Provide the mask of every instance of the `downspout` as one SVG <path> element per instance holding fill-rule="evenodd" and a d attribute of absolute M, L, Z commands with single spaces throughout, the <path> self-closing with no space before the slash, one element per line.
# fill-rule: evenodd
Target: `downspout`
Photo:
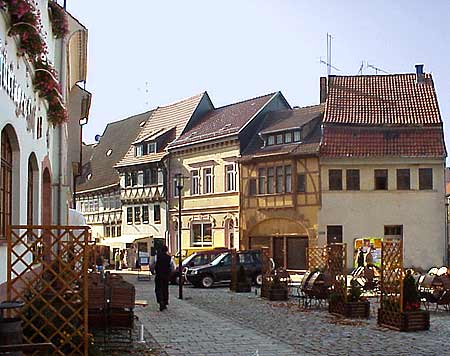
<path fill-rule="evenodd" d="M 165 189 L 166 211 L 166 246 L 170 247 L 171 251 L 172 247 L 170 243 L 170 226 L 169 201 L 170 195 L 169 191 L 170 173 L 170 153 L 166 160 L 163 160 L 163 163 L 165 170 L 164 178 L 165 182 Z"/>
<path fill-rule="evenodd" d="M 58 126 L 58 156 L 59 160 L 58 173 L 57 201 L 57 225 L 62 225 L 62 214 L 61 210 L 62 206 L 62 198 L 63 172 L 63 151 L 62 147 L 63 143 L 63 126 L 62 124 Z M 65 65 L 65 39 L 64 35 L 61 39 L 60 57 L 60 82 L 62 90 L 63 103 L 67 104 L 66 103 L 66 89 L 65 84 L 66 80 Z M 63 5 L 64 12 L 66 10 L 66 0 L 64 0 Z"/>

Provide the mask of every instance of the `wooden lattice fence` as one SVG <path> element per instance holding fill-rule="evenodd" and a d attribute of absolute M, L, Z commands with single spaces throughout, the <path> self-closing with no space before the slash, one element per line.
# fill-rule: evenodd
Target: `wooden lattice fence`
<path fill-rule="evenodd" d="M 88 356 L 88 299 L 87 276 L 89 261 L 89 229 L 85 226 L 11 226 L 8 230 L 8 262 L 7 296 L 9 300 L 21 299 L 25 304 L 19 314 L 23 321 L 24 339 L 26 343 L 52 342 L 56 348 L 56 355 Z"/>
<path fill-rule="evenodd" d="M 327 263 L 327 251 L 326 247 L 309 247 L 308 246 L 307 251 L 308 271 L 323 271 L 326 269 Z"/>
<path fill-rule="evenodd" d="M 381 275 L 381 280 L 380 284 L 381 292 L 381 303 L 380 307 L 383 311 L 392 312 L 403 312 L 403 251 L 402 240 L 398 239 L 393 239 L 391 240 L 386 240 L 382 242 Z"/>
<path fill-rule="evenodd" d="M 346 302 L 347 296 L 347 268 L 346 263 L 347 255 L 346 257 L 347 245 L 344 243 L 334 243 L 326 246 L 326 252 L 327 262 L 326 273 L 328 273 L 331 280 L 333 296 L 343 302 Z"/>

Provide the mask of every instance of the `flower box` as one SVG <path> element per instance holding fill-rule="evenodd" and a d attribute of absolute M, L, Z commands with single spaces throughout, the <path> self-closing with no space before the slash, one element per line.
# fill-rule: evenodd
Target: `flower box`
<path fill-rule="evenodd" d="M 430 324 L 430 316 L 428 311 L 421 310 L 400 312 L 391 311 L 380 309 L 378 311 L 378 325 L 386 327 L 400 331 L 412 331 L 429 330 Z"/>
<path fill-rule="evenodd" d="M 329 300 L 329 313 L 341 315 L 347 318 L 369 318 L 370 314 L 370 302 L 366 300 L 362 300 L 354 302 L 349 302 L 335 301 Z"/>
<path fill-rule="evenodd" d="M 288 300 L 288 289 L 283 287 L 279 288 L 280 287 L 269 287 L 268 290 L 268 299 L 271 301 L 284 301 Z"/>

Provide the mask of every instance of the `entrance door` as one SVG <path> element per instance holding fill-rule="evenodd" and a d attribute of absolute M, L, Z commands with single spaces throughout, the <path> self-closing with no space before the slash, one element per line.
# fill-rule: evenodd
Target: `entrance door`
<path fill-rule="evenodd" d="M 285 267 L 284 260 L 285 251 L 284 246 L 284 237 L 274 237 L 273 240 L 273 258 L 275 263 L 275 267 L 277 268 L 281 267 Z"/>
<path fill-rule="evenodd" d="M 308 237 L 287 237 L 287 269 L 303 270 L 307 270 L 307 257 L 306 250 L 308 246 Z"/>

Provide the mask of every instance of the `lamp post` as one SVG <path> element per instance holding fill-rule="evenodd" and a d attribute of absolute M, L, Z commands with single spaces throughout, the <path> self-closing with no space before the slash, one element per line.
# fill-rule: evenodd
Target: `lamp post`
<path fill-rule="evenodd" d="M 179 277 L 178 275 L 179 285 L 179 299 L 183 299 L 183 279 L 182 256 L 182 227 L 181 204 L 182 204 L 181 193 L 183 188 L 184 178 L 181 173 L 175 175 L 177 193 L 178 195 L 178 235 L 179 257 L 179 262 L 178 269 Z"/>

